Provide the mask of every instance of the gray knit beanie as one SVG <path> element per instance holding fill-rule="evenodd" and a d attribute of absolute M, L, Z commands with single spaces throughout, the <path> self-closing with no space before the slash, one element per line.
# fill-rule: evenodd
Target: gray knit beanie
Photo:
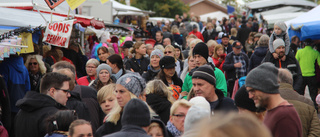
<path fill-rule="evenodd" d="M 97 78 L 99 78 L 99 74 L 101 70 L 107 70 L 111 76 L 112 72 L 112 68 L 108 65 L 104 63 L 102 64 L 101 64 L 97 67 L 96 72 L 97 70 Z"/>
<path fill-rule="evenodd" d="M 274 25 L 278 26 L 283 32 L 286 32 L 287 28 L 286 24 L 282 21 L 277 21 Z"/>
<path fill-rule="evenodd" d="M 146 87 L 146 83 L 144 79 L 137 73 L 128 73 L 122 76 L 117 80 L 116 84 L 121 84 L 123 86 L 132 93 L 138 97 L 145 88 Z"/>
<path fill-rule="evenodd" d="M 279 93 L 278 74 L 278 68 L 275 67 L 274 64 L 270 63 L 271 62 L 267 62 L 262 64 L 250 71 L 246 78 L 245 82 L 245 86 L 248 87 L 250 87 L 254 89 L 259 90 L 265 93 L 272 94 L 277 94 Z"/>
<path fill-rule="evenodd" d="M 278 47 L 282 46 L 285 46 L 285 42 L 281 39 L 279 38 L 273 41 L 273 47 L 275 51 Z"/>
<path fill-rule="evenodd" d="M 265 34 L 261 36 L 258 42 L 258 46 L 261 47 L 268 47 L 269 43 L 269 36 Z"/>
<path fill-rule="evenodd" d="M 164 56 L 163 52 L 158 49 L 156 49 L 152 51 L 150 56 L 150 60 L 152 56 L 155 55 L 156 55 L 160 57 L 160 59 Z"/>

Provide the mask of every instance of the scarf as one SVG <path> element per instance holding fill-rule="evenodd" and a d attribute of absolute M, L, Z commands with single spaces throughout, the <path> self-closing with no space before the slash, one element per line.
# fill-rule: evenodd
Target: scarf
<path fill-rule="evenodd" d="M 37 86 L 39 81 L 40 81 L 41 77 L 41 73 L 39 72 L 35 73 L 37 74 L 31 74 L 33 73 L 29 72 L 31 87 L 32 87 L 32 91 L 33 89 L 34 91 Z"/>
<path fill-rule="evenodd" d="M 169 121 L 167 123 L 167 128 L 170 133 L 175 137 L 179 137 L 183 134 Z"/>
<path fill-rule="evenodd" d="M 117 79 L 121 78 L 120 77 L 123 73 L 123 69 L 121 69 L 115 74 L 112 75 Z"/>

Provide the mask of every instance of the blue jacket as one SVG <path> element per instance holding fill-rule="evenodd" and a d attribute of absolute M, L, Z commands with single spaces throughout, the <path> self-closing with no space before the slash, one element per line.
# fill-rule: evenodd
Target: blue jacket
<path fill-rule="evenodd" d="M 12 56 L 11 57 L 6 59 L 1 63 L 0 64 L 0 75 L 2 75 L 5 80 L 8 91 L 10 98 L 11 111 L 17 113 L 19 109 L 15 106 L 16 102 L 24 97 L 27 91 L 31 90 L 29 75 L 27 68 L 24 65 L 23 58 L 19 56 L 16 57 Z"/>
<path fill-rule="evenodd" d="M 249 68 L 248 68 L 250 72 L 253 68 L 254 68 L 261 64 L 262 61 L 266 55 L 268 50 L 268 47 L 257 47 L 254 52 L 251 56 L 249 62 Z"/>

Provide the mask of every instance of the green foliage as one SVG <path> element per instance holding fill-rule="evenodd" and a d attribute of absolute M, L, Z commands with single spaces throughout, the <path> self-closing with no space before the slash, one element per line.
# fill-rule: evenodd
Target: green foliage
<path fill-rule="evenodd" d="M 189 10 L 189 6 L 185 4 L 180 0 L 131 0 L 131 5 L 141 9 L 144 10 L 150 10 L 155 12 L 156 13 L 149 16 L 153 16 L 166 17 L 175 18 L 173 17 L 177 14 L 181 15 L 185 12 L 188 12 Z"/>

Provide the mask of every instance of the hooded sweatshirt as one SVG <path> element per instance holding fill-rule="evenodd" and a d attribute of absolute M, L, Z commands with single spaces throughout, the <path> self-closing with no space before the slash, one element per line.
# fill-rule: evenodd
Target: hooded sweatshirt
<path fill-rule="evenodd" d="M 25 96 L 23 99 L 18 100 L 16 106 L 21 109 L 16 116 L 15 122 L 14 127 L 15 125 L 15 130 L 16 136 L 37 137 L 43 137 L 46 133 L 45 119 L 54 114 L 59 110 L 62 110 L 67 109 L 66 107 L 57 102 L 51 97 L 47 95 L 38 93 L 34 91 L 29 91 Z"/>
<path fill-rule="evenodd" d="M 31 89 L 29 75 L 27 68 L 24 65 L 23 58 L 19 56 L 16 57 L 14 56 L 11 57 L 6 59 L 1 63 L 0 64 L 0 75 L 2 75 L 5 80 L 9 95 L 10 99 L 10 101 L 11 111 L 17 113 L 19 110 L 15 105 L 18 100 L 21 99 L 25 96 L 26 92 L 30 90 Z"/>

